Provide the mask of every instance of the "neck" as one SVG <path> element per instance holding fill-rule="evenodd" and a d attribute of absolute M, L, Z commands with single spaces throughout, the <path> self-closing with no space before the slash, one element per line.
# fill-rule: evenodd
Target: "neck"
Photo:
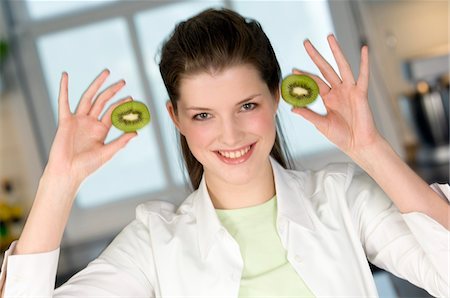
<path fill-rule="evenodd" d="M 262 168 L 258 175 L 249 180 L 245 183 L 239 184 L 234 184 L 219 178 L 212 175 L 205 174 L 207 188 L 213 204 L 216 209 L 235 209 L 255 206 L 263 203 L 271 199 L 275 194 L 275 186 L 272 168 L 269 159 L 267 162 Z"/>

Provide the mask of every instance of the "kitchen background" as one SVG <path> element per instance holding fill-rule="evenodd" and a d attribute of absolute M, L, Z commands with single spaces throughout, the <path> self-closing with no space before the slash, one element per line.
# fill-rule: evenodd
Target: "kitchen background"
<path fill-rule="evenodd" d="M 152 123 L 141 131 L 139 139 L 116 156 L 113 161 L 89 178 L 81 187 L 63 240 L 57 283 L 61 283 L 94 258 L 124 226 L 134 218 L 134 207 L 142 201 L 159 199 L 180 203 L 189 191 L 185 186 L 173 128 L 165 111 L 164 104 L 167 98 L 157 67 L 159 45 L 176 23 L 207 7 L 226 6 L 260 21 L 272 42 L 285 76 L 294 66 L 317 73 L 302 47 L 302 41 L 309 37 L 328 58 L 332 57 L 326 43 L 326 35 L 332 31 L 336 34 L 353 68 L 357 71 L 360 44 L 369 44 L 371 64 L 370 101 L 378 127 L 397 152 L 428 182 L 449 182 L 449 116 L 448 112 L 449 56 L 449 1 L 381 1 L 231 1 L 133 1 L 119 0 L 97 1 L 25 1 L 1 0 L 0 12 L 0 246 L 3 251 L 18 234 L 32 203 L 56 128 L 55 112 L 59 78 L 62 70 L 70 74 L 69 90 L 72 109 L 91 80 L 106 66 L 112 71 L 109 83 L 124 77 L 128 84 L 124 91 L 117 95 L 116 100 L 130 94 L 148 103 L 153 117 Z M 290 114 L 288 105 L 281 104 L 280 113 L 292 154 L 298 168 L 318 168 L 329 162 L 349 160 L 303 120 Z M 425 292 L 386 272 L 373 268 L 381 297 L 429 297 Z M 320 100 L 311 107 L 316 111 L 325 112 Z M 120 132 L 113 129 L 107 139 L 114 139 Z"/>

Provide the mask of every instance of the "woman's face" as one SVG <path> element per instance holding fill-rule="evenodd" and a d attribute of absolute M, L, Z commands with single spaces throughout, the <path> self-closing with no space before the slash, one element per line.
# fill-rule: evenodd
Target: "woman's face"
<path fill-rule="evenodd" d="M 211 74 L 205 72 L 193 75 L 182 79 L 180 85 L 180 96 L 177 115 L 174 114 L 172 106 L 168 103 L 168 109 L 180 133 L 184 135 L 191 151 L 196 158 L 203 166 L 207 179 L 217 179 L 234 184 L 245 184 L 262 174 L 263 168 L 269 165 L 268 157 L 273 146 L 276 132 L 275 118 L 279 98 L 271 94 L 266 83 L 261 79 L 257 69 L 248 64 L 244 64 L 227 68 L 223 71 Z"/>

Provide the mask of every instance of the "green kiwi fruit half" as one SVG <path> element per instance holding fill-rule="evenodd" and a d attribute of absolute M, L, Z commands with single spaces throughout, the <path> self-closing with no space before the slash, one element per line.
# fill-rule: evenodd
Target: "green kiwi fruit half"
<path fill-rule="evenodd" d="M 150 113 L 147 107 L 144 103 L 137 101 L 130 101 L 119 105 L 112 111 L 111 118 L 112 124 L 117 128 L 125 132 L 133 132 L 137 130 L 142 128 L 150 122 Z"/>
<path fill-rule="evenodd" d="M 315 101 L 319 93 L 319 88 L 316 82 L 310 77 L 305 75 L 300 75 L 295 74 L 287 76 L 283 79 L 281 87 L 281 94 L 284 100 L 288 103 L 295 107 L 304 107 L 310 104 Z"/>

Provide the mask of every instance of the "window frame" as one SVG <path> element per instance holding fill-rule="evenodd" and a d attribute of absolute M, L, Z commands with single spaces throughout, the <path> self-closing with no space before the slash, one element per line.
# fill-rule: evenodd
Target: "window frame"
<path fill-rule="evenodd" d="M 18 56 L 22 65 L 26 65 L 26 71 L 21 71 L 24 77 L 24 83 L 27 89 L 32 91 L 33 98 L 28 98 L 27 102 L 34 113 L 36 122 L 33 126 L 39 143 L 42 165 L 46 164 L 57 126 L 49 101 L 50 93 L 45 80 L 45 76 L 38 52 L 37 43 L 40 36 L 122 17 L 126 21 L 132 49 L 137 61 L 137 69 L 145 97 L 151 106 L 153 99 L 148 78 L 134 20 L 134 16 L 142 11 L 156 8 L 162 6 L 184 1 L 159 2 L 153 1 L 113 2 L 86 10 L 78 10 L 53 17 L 44 18 L 31 21 L 23 12 L 27 12 L 26 3 L 22 1 L 11 2 L 11 12 L 19 22 L 13 31 L 18 43 Z M 162 160 L 164 173 L 167 180 L 167 187 L 163 190 L 139 195 L 89 208 L 83 208 L 74 203 L 71 212 L 65 231 L 62 246 L 68 246 L 90 241 L 110 235 L 114 235 L 135 217 L 135 208 L 138 204 L 155 199 L 179 203 L 184 199 L 189 192 L 188 187 L 178 185 L 170 172 L 169 163 L 162 136 L 162 129 L 157 120 L 153 120 L 152 124 L 155 128 L 155 134 Z M 108 221 L 108 225 L 103 224 Z"/>
<path fill-rule="evenodd" d="M 39 117 L 35 117 L 34 129 L 39 143 L 42 165 L 46 163 L 54 135 L 56 131 L 56 126 L 48 98 L 50 93 L 47 87 L 42 66 L 39 59 L 37 41 L 40 36 L 120 17 L 126 20 L 132 44 L 132 48 L 138 63 L 138 74 L 141 79 L 144 94 L 151 105 L 153 100 L 149 79 L 146 72 L 142 49 L 139 44 L 139 40 L 134 16 L 140 12 L 163 6 L 187 1 L 117 1 L 87 9 L 32 21 L 24 14 L 27 10 L 25 1 L 9 1 L 9 11 L 15 21 L 12 25 L 12 37 L 17 41 L 18 49 L 18 72 L 25 86 L 29 90 L 24 94 L 33 94 L 33 99 L 29 95 L 26 101 Z M 109 235 L 113 236 L 134 218 L 135 207 L 140 203 L 155 199 L 181 203 L 189 193 L 189 189 L 185 186 L 177 186 L 170 172 L 160 125 L 157 121 L 153 121 L 161 155 L 169 185 L 165 190 L 118 201 L 87 209 L 81 208 L 74 204 L 63 241 L 63 246 L 84 242 Z M 350 0 L 343 1 L 328 1 L 333 24 L 336 33 L 353 69 L 358 71 L 359 61 L 359 51 L 361 34 L 358 30 L 352 10 Z M 401 147 L 397 135 L 389 130 L 396 123 L 388 116 L 392 113 L 380 95 L 376 93 L 373 86 L 369 94 L 374 117 L 382 132 L 398 151 Z M 326 150 L 326 151 L 296 158 L 295 163 L 310 168 L 320 168 L 330 161 L 350 162 L 351 160 L 337 149 Z M 232 0 L 224 0 L 224 7 L 233 8 Z M 372 77 L 370 84 L 377 85 Z M 108 221 L 108 225 L 103 224 Z"/>

